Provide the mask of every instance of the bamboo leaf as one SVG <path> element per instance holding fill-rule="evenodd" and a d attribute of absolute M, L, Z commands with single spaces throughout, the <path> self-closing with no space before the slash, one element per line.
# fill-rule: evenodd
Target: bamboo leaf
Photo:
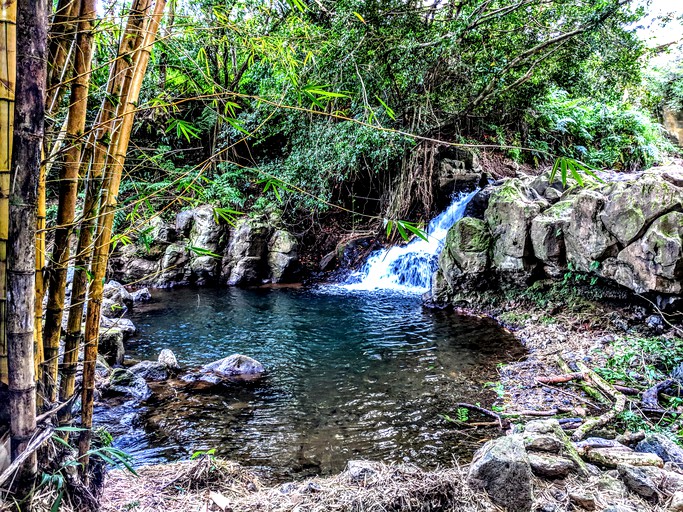
<path fill-rule="evenodd" d="M 363 17 L 359 13 L 354 11 L 353 13 L 358 19 L 359 20 L 364 24 L 366 24 L 366 22 Z"/>

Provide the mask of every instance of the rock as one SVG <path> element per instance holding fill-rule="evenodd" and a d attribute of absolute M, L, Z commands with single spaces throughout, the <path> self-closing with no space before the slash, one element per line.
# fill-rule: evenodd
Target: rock
<path fill-rule="evenodd" d="M 227 280 L 227 284 L 233 286 L 247 286 L 255 284 L 260 284 L 268 272 L 268 264 L 266 257 L 268 250 L 268 241 L 270 234 L 270 227 L 260 218 L 251 219 L 247 218 L 238 222 L 235 228 L 231 233 L 223 263 L 223 277 Z"/>
<path fill-rule="evenodd" d="M 180 366 L 174 353 L 169 349 L 163 349 L 160 353 L 158 357 L 158 362 L 164 365 L 168 368 L 172 370 L 179 370 Z"/>
<path fill-rule="evenodd" d="M 680 294 L 683 290 L 683 213 L 673 212 L 661 217 L 650 225 L 643 237 L 622 250 L 617 257 L 607 260 L 603 266 L 603 275 L 638 293 L 655 292 L 670 294 Z"/>
<path fill-rule="evenodd" d="M 449 152 L 450 154 L 441 158 L 437 173 L 437 177 L 436 190 L 438 191 L 437 198 L 437 208 L 443 208 L 448 204 L 445 200 L 449 199 L 457 192 L 467 190 L 474 190 L 483 181 L 482 169 L 478 157 L 473 151 L 464 149 L 457 149 Z"/>
<path fill-rule="evenodd" d="M 491 243 L 491 237 L 486 223 L 481 220 L 467 217 L 463 217 L 448 232 L 444 250 L 450 251 L 454 261 L 463 272 L 473 274 L 484 272 L 488 265 L 488 254 Z"/>
<path fill-rule="evenodd" d="M 596 503 L 595 496 L 592 494 L 582 490 L 571 490 L 568 495 L 571 503 L 586 510 L 593 511 L 596 507 Z"/>
<path fill-rule="evenodd" d="M 651 498 L 659 496 L 659 489 L 652 479 L 648 468 L 644 468 L 624 465 L 619 465 L 617 468 L 619 472 L 619 476 L 629 489 L 639 495 L 645 498 Z"/>
<path fill-rule="evenodd" d="M 122 330 L 117 328 L 114 327 L 101 331 L 99 337 L 99 352 L 109 364 L 116 365 L 122 364 L 125 355 L 124 336 Z"/>
<path fill-rule="evenodd" d="M 194 210 L 185 210 L 180 212 L 176 216 L 175 223 L 175 227 L 177 235 L 182 238 L 189 238 L 190 234 L 194 221 Z"/>
<path fill-rule="evenodd" d="M 213 256 L 207 255 L 205 256 L 198 256 L 193 259 L 189 267 L 194 277 L 198 282 L 203 283 L 210 282 L 218 278 L 218 274 L 217 273 L 220 260 Z"/>
<path fill-rule="evenodd" d="M 229 378 L 234 378 L 257 377 L 263 374 L 265 370 L 262 364 L 250 357 L 238 354 L 235 354 L 208 364 L 203 367 L 201 371 L 204 373 L 212 373 L 220 377 Z"/>
<path fill-rule="evenodd" d="M 530 234 L 534 254 L 544 265 L 544 271 L 548 276 L 557 278 L 563 276 L 566 256 L 564 238 L 564 233 L 569 225 L 572 201 L 560 201 L 532 220 Z"/>
<path fill-rule="evenodd" d="M 113 371 L 111 367 L 107 362 L 104 357 L 100 354 L 97 355 L 95 373 L 100 377 L 105 378 L 109 377 L 112 371 Z"/>
<path fill-rule="evenodd" d="M 169 376 L 169 368 L 164 364 L 160 362 L 150 361 L 141 361 L 141 362 L 129 368 L 129 372 L 142 378 L 147 381 L 160 381 L 167 380 Z"/>
<path fill-rule="evenodd" d="M 116 276 L 128 283 L 132 283 L 153 282 L 157 275 L 159 270 L 159 261 L 156 257 L 156 254 L 146 254 L 136 244 L 129 244 L 121 249 L 114 259 L 112 256 L 112 265 L 116 272 Z"/>
<path fill-rule="evenodd" d="M 638 452 L 654 454 L 661 458 L 665 462 L 671 462 L 675 464 L 680 468 L 683 468 L 683 448 L 680 447 L 664 435 L 655 433 L 648 433 L 645 438 L 637 444 L 635 450 Z"/>
<path fill-rule="evenodd" d="M 605 227 L 615 236 L 619 243 L 625 246 L 631 244 L 653 220 L 673 210 L 681 208 L 683 197 L 683 189 L 669 183 L 656 173 L 646 173 L 635 181 L 617 183 L 610 192 L 604 209 L 600 214 L 600 218 Z"/>
<path fill-rule="evenodd" d="M 217 221 L 214 212 L 214 208 L 208 205 L 203 205 L 193 210 L 193 221 L 189 236 L 190 244 L 194 247 L 212 252 L 218 254 L 223 243 L 223 239 L 225 231 L 223 227 Z"/>
<path fill-rule="evenodd" d="M 553 478 L 564 477 L 570 473 L 575 467 L 573 461 L 557 455 L 529 453 L 528 457 L 531 468 L 534 473 L 539 476 Z"/>
<path fill-rule="evenodd" d="M 172 286 L 176 284 L 183 284 L 187 282 L 190 270 L 185 268 L 190 259 L 190 255 L 185 243 L 179 243 L 171 244 L 166 248 L 160 264 L 160 273 L 156 281 L 158 286 L 163 287 Z"/>
<path fill-rule="evenodd" d="M 488 207 L 491 194 L 493 193 L 494 187 L 492 186 L 487 186 L 475 194 L 466 207 L 463 217 L 469 217 L 484 220 L 485 216 L 485 212 Z"/>
<path fill-rule="evenodd" d="M 103 298 L 101 305 L 101 314 L 108 317 L 112 318 L 116 318 L 121 316 L 128 312 L 128 308 L 124 305 L 111 299 Z"/>
<path fill-rule="evenodd" d="M 605 512 L 639 512 L 638 510 L 632 507 L 625 505 L 612 505 L 607 507 L 602 511 Z"/>
<path fill-rule="evenodd" d="M 567 261 L 573 264 L 576 269 L 585 272 L 590 272 L 596 269 L 596 265 L 606 257 L 616 254 L 616 239 L 604 226 L 600 218 L 600 214 L 604 205 L 607 200 L 606 196 L 595 190 L 585 189 L 572 198 L 572 204 L 569 224 L 565 230 L 565 241 Z"/>
<path fill-rule="evenodd" d="M 155 216 L 147 221 L 146 226 L 143 227 L 142 231 L 150 236 L 154 244 L 169 244 L 175 242 L 177 238 L 176 227 L 170 225 L 165 222 L 159 216 Z"/>
<path fill-rule="evenodd" d="M 103 298 L 111 300 L 113 302 L 118 304 L 122 307 L 127 306 L 132 307 L 134 300 L 133 296 L 129 293 L 121 283 L 111 280 L 104 285 L 103 292 Z"/>
<path fill-rule="evenodd" d="M 363 484 L 371 480 L 378 472 L 380 464 L 374 462 L 361 460 L 352 460 L 347 463 L 345 474 L 352 483 Z"/>
<path fill-rule="evenodd" d="M 669 505 L 668 512 L 683 512 L 683 491 L 677 491 L 673 496 Z"/>
<path fill-rule="evenodd" d="M 336 251 L 331 251 L 322 258 L 319 264 L 319 267 L 321 271 L 327 272 L 332 270 L 336 267 L 337 263 L 337 258 Z"/>
<path fill-rule="evenodd" d="M 151 390 L 143 378 L 132 373 L 128 370 L 121 368 L 117 368 L 113 370 L 106 388 L 108 392 L 112 393 L 125 395 L 141 401 L 145 400 L 151 396 Z"/>
<path fill-rule="evenodd" d="M 528 457 L 524 449 L 523 438 L 519 435 L 511 435 L 487 442 L 475 455 L 469 470 L 468 482 L 475 488 L 484 489 L 495 503 L 514 511 L 526 511 L 531 508 L 532 500 L 532 492 L 531 483 L 532 473 Z"/>
<path fill-rule="evenodd" d="M 288 232 L 283 230 L 276 230 L 270 238 L 268 242 L 268 265 L 270 274 L 270 278 L 273 283 L 278 283 L 290 281 L 294 276 L 298 269 L 298 243 L 295 237 Z"/>
<path fill-rule="evenodd" d="M 120 330 L 123 334 L 124 340 L 135 334 L 136 330 L 135 326 L 131 320 L 127 318 L 110 318 L 103 315 L 100 320 L 100 329 L 103 330 L 116 329 Z"/>
<path fill-rule="evenodd" d="M 563 442 L 558 439 L 554 436 L 545 434 L 535 434 L 533 433 L 529 434 L 525 433 L 524 438 L 524 445 L 527 450 L 554 453 L 559 453 L 564 446 Z"/>
<path fill-rule="evenodd" d="M 152 300 L 152 296 L 148 288 L 143 288 L 138 290 L 137 290 L 132 294 L 133 302 L 138 303 L 148 302 Z"/>
<path fill-rule="evenodd" d="M 505 272 L 524 273 L 531 271 L 534 266 L 531 257 L 533 252 L 529 232 L 532 219 L 538 215 L 546 204 L 544 200 L 530 200 L 531 192 L 519 179 L 510 179 L 492 193 L 485 215 L 485 219 L 493 238 L 492 263 L 497 270 Z"/>

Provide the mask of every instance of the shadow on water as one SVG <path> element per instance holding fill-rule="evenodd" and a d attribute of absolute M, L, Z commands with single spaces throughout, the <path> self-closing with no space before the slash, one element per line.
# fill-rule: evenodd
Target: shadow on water
<path fill-rule="evenodd" d="M 172 348 L 181 364 L 190 369 L 237 352 L 261 360 L 268 374 L 256 382 L 227 384 L 204 392 L 190 391 L 178 382 L 155 384 L 153 397 L 143 404 L 98 408 L 96 419 L 117 436 L 117 445 L 133 454 L 140 463 L 182 459 L 199 450 L 215 449 L 217 454 L 266 471 L 276 480 L 339 472 L 350 458 L 367 458 L 395 462 L 409 461 L 427 467 L 450 463 L 454 456 L 467 458 L 487 432 L 458 430 L 441 418 L 441 413 L 454 414 L 451 403 L 491 399 L 482 384 L 497 379 L 496 364 L 522 357 L 524 351 L 514 338 L 492 321 L 456 315 L 452 312 L 424 309 L 418 297 L 381 293 L 350 293 L 332 289 L 304 290 L 181 289 L 156 292 L 157 302 L 137 311 L 133 319 L 141 332 L 127 344 L 128 356 L 137 359 L 154 359 L 162 348 Z"/>

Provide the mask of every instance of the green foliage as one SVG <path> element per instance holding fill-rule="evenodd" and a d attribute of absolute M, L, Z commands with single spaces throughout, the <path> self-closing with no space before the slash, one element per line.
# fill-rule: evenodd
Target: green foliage
<path fill-rule="evenodd" d="M 581 171 L 590 173 L 590 168 L 630 169 L 647 167 L 662 159 L 673 151 L 673 146 L 666 138 L 661 127 L 646 113 L 625 102 L 606 103 L 594 98 L 571 98 L 566 91 L 554 90 L 538 102 L 534 113 L 527 118 L 535 140 L 529 144 L 545 151 L 555 152 L 563 156 L 556 161 L 554 171 L 560 169 L 564 178 L 569 173 L 581 183 Z"/>

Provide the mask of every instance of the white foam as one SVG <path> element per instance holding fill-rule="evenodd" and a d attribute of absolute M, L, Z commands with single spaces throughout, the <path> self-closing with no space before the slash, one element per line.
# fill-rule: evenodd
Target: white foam
<path fill-rule="evenodd" d="M 365 291 L 388 290 L 411 294 L 422 294 L 429 290 L 432 275 L 436 268 L 438 256 L 443 247 L 448 230 L 463 216 L 468 203 L 473 198 L 477 190 L 471 193 L 458 195 L 447 209 L 429 223 L 427 241 L 417 238 L 407 244 L 377 251 L 371 254 L 361 269 L 353 273 L 341 287 L 351 291 L 360 290 Z"/>

